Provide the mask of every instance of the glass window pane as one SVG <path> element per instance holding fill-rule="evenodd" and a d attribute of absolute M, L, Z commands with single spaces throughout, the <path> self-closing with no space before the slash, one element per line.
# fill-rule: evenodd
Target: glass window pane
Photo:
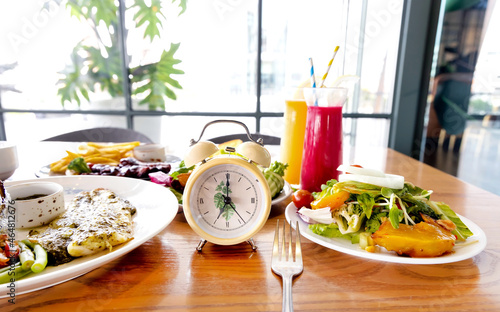
<path fill-rule="evenodd" d="M 491 5 L 490 14 L 486 13 L 483 32 L 483 39 L 479 48 L 477 61 L 472 82 L 472 96 L 469 103 L 468 114 L 500 114 L 500 75 L 498 75 L 498 68 L 500 68 L 500 43 L 497 32 L 500 27 L 500 7 L 497 5 Z"/>
<path fill-rule="evenodd" d="M 345 146 L 349 146 L 350 145 L 356 148 L 361 148 L 363 149 L 371 147 L 387 147 L 390 123 L 389 119 L 375 118 L 344 118 L 343 123 L 344 138 Z"/>
<path fill-rule="evenodd" d="M 162 127 L 163 117 L 159 116 L 136 116 L 133 118 L 134 130 L 142 133 L 151 139 L 154 143 L 160 143 L 162 138 L 162 132 L 163 134 Z"/>
<path fill-rule="evenodd" d="M 261 124 L 260 133 L 273 136 L 282 137 L 284 129 L 284 124 L 283 117 L 271 117 L 267 118 L 262 118 L 261 120 Z"/>
<path fill-rule="evenodd" d="M 284 104 L 281 90 L 286 86 L 297 86 L 310 83 L 310 65 L 309 58 L 313 59 L 316 75 L 320 82 L 330 60 L 336 45 L 343 46 L 342 19 L 342 0 L 315 0 L 306 2 L 297 0 L 291 1 L 263 1 L 262 76 L 262 86 L 261 107 L 262 111 L 271 112 L 283 112 Z M 340 51 L 336 60 L 332 66 L 326 80 L 327 84 L 333 82 L 341 70 Z"/>
<path fill-rule="evenodd" d="M 97 17 L 96 10 L 83 6 L 71 11 L 65 2 L 51 1 L 38 1 L 29 5 L 19 2 L 1 2 L 0 7 L 0 39 L 3 44 L 0 56 L 0 64 L 12 64 L 13 68 L 0 74 L 1 84 L 10 83 L 17 91 L 2 92 L 2 104 L 3 108 L 60 110 L 63 104 L 66 109 L 75 109 L 79 107 L 78 102 L 85 109 L 108 109 L 89 105 L 87 98 L 92 102 L 103 100 L 122 95 L 121 65 L 120 52 L 116 42 L 116 5 L 111 5 L 106 15 L 107 24 Z M 79 18 L 86 15 L 89 19 Z"/>
<path fill-rule="evenodd" d="M 500 185 L 498 182 L 500 178 L 500 118 L 494 115 L 490 115 L 481 120 L 471 120 L 467 121 L 464 133 L 461 138 L 456 138 L 456 140 L 461 141 L 459 154 L 450 154 L 444 161 L 451 162 L 450 159 L 454 160 L 453 164 L 458 168 L 455 168 L 457 177 L 465 181 L 494 193 L 500 195 Z M 437 153 L 445 154 L 444 150 Z M 447 144 L 450 140 L 445 141 Z M 449 148 L 450 152 L 453 149 Z"/>
<path fill-rule="evenodd" d="M 352 86 L 352 95 L 345 110 L 346 112 L 361 113 L 391 113 L 393 89 L 396 70 L 403 1 L 383 0 L 385 1 L 360 1 L 350 2 L 347 40 L 346 48 L 345 75 L 359 75 L 360 81 Z"/>
<path fill-rule="evenodd" d="M 131 67 L 152 64 L 160 60 L 163 51 L 170 51 L 172 44 L 180 44 L 172 58 L 182 61 L 173 67 L 182 70 L 185 74 L 174 74 L 170 77 L 176 80 L 183 89 L 171 88 L 178 100 L 166 99 L 166 110 L 172 112 L 198 112 L 203 111 L 226 112 L 252 112 L 256 110 L 256 86 L 257 32 L 258 26 L 257 1 L 200 1 L 189 3 L 185 12 L 177 17 L 179 10 L 171 1 L 162 1 L 162 10 L 168 21 L 160 32 L 161 40 L 157 38 L 150 44 L 137 44 L 145 41 L 136 35 L 137 30 L 130 30 L 130 36 L 128 40 L 128 48 L 131 55 Z M 134 93 L 142 84 L 136 83 L 133 87 Z M 141 101 L 147 93 L 135 97 Z"/>

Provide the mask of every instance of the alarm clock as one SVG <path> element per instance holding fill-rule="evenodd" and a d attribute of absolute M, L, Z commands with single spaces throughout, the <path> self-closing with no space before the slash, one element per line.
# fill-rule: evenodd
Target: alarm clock
<path fill-rule="evenodd" d="M 191 228 L 200 236 L 201 240 L 196 249 L 200 252 L 207 241 L 219 245 L 234 245 L 246 241 L 251 245 L 253 250 L 257 249 L 252 237 L 263 227 L 269 216 L 271 205 L 271 198 L 269 186 L 263 174 L 258 166 L 269 167 L 271 158 L 261 139 L 255 141 L 251 136 L 245 124 L 232 120 L 216 120 L 205 125 L 198 141 L 191 140 L 190 149 L 184 159 L 186 167 L 196 165 L 185 186 L 183 194 L 183 211 L 186 219 Z M 209 141 L 200 141 L 205 129 L 210 125 L 223 122 L 235 123 L 243 126 L 250 141 L 245 142 L 236 147 L 228 147 L 217 156 L 212 156 L 220 151 L 217 145 Z"/>

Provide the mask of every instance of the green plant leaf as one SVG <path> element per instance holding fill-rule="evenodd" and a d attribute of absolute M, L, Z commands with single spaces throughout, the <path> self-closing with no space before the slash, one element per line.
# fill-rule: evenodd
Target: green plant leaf
<path fill-rule="evenodd" d="M 87 90 L 87 89 L 82 88 L 81 90 L 80 88 L 80 92 L 84 98 L 88 101 L 90 101 L 89 94 Z"/>
<path fill-rule="evenodd" d="M 108 27 L 116 25 L 117 21 L 117 7 L 115 4 L 114 0 L 68 0 L 66 6 L 70 8 L 70 12 L 71 16 L 74 16 L 83 21 L 93 21 L 94 27 L 98 25 L 101 21 Z"/>
<path fill-rule="evenodd" d="M 101 89 L 108 92 L 113 97 L 119 96 L 123 94 L 123 77 L 121 67 L 122 66 L 121 61 L 120 52 L 116 44 L 112 46 L 105 48 L 106 54 L 109 56 L 104 57 L 99 49 L 92 47 L 85 47 L 85 50 L 88 54 L 87 63 L 89 68 L 88 73 L 96 84 L 99 84 Z"/>
<path fill-rule="evenodd" d="M 224 201 L 224 197 L 222 193 L 216 193 L 214 196 L 214 203 L 217 209 L 223 209 L 225 204 Z"/>
<path fill-rule="evenodd" d="M 231 188 L 227 188 L 226 183 L 223 181 L 221 181 L 219 185 L 215 188 L 215 190 L 220 192 L 225 195 L 225 194 L 229 194 L 233 192 L 229 189 Z"/>
<path fill-rule="evenodd" d="M 225 219 L 228 222 L 234 213 L 234 209 L 232 209 L 232 207 L 228 205 L 227 204 L 224 208 L 224 211 L 222 215 Z"/>
<path fill-rule="evenodd" d="M 66 3 L 66 7 L 69 9 L 70 13 L 70 16 L 73 16 L 79 19 L 84 21 L 87 18 L 85 14 L 81 9 L 81 7 L 75 2 L 77 1 L 69 1 Z"/>
<path fill-rule="evenodd" d="M 71 55 L 72 63 L 69 65 L 62 71 L 60 73 L 62 77 L 57 83 L 58 87 L 58 94 L 61 98 L 61 103 L 64 107 L 65 102 L 76 102 L 79 107 L 82 100 L 89 100 L 88 90 L 93 91 L 93 87 L 88 78 L 88 76 L 80 74 L 85 65 L 84 64 L 86 59 L 77 54 L 82 47 L 80 42 L 74 49 Z"/>
<path fill-rule="evenodd" d="M 187 6 L 187 0 L 179 0 L 179 7 L 181 8 L 181 12 L 177 15 L 179 15 L 183 14 L 186 10 Z M 172 3 L 174 3 L 178 0 L 173 0 Z"/>
<path fill-rule="evenodd" d="M 152 41 L 156 36 L 160 37 L 160 32 L 163 27 L 163 23 L 166 19 L 161 11 L 162 7 L 162 3 L 161 0 L 151 0 L 151 5 L 149 6 L 143 1 L 135 1 L 131 8 L 136 8 L 137 12 L 134 14 L 133 18 L 136 23 L 136 27 L 144 26 L 145 28 L 143 37 L 144 39 L 148 38 Z"/>
<path fill-rule="evenodd" d="M 171 44 L 170 49 L 163 52 L 160 60 L 158 63 L 137 67 L 132 69 L 133 76 L 132 81 L 135 82 L 147 82 L 137 88 L 133 89 L 132 94 L 135 95 L 142 95 L 146 97 L 138 103 L 143 104 L 147 104 L 151 110 L 158 108 L 165 109 L 165 96 L 173 100 L 176 100 L 176 94 L 170 87 L 181 89 L 182 88 L 178 81 L 172 78 L 171 75 L 176 74 L 184 74 L 184 71 L 174 68 L 175 65 L 181 63 L 181 61 L 174 58 L 174 54 L 178 49 L 180 44 Z"/>

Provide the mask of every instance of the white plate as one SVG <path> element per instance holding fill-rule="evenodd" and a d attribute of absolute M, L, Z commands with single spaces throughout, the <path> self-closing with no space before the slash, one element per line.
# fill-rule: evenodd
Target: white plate
<path fill-rule="evenodd" d="M 396 263 L 413 264 L 439 264 L 455 262 L 470 258 L 480 253 L 485 248 L 487 240 L 485 234 L 480 227 L 475 224 L 471 221 L 462 216 L 459 216 L 465 224 L 475 235 L 469 237 L 465 243 L 457 243 L 454 248 L 454 252 L 443 256 L 431 258 L 414 258 L 398 256 L 395 252 L 388 252 L 383 248 L 379 248 L 380 252 L 374 253 L 368 252 L 360 248 L 358 244 L 353 244 L 348 240 L 340 238 L 328 238 L 315 234 L 308 228 L 308 224 L 303 221 L 296 212 L 297 210 L 293 202 L 286 207 L 285 215 L 288 222 L 295 228 L 297 220 L 300 230 L 302 236 L 318 244 L 331 249 L 351 255 L 369 259 Z"/>
<path fill-rule="evenodd" d="M 137 209 L 136 213 L 133 217 L 134 225 L 134 239 L 122 245 L 114 247 L 111 252 L 105 251 L 94 255 L 78 258 L 68 263 L 52 267 L 48 266 L 42 273 L 32 274 L 16 282 L 15 287 L 16 294 L 26 293 L 56 285 L 84 274 L 124 255 L 142 244 L 162 231 L 173 219 L 177 215 L 178 205 L 175 196 L 166 188 L 153 183 L 137 179 L 118 177 L 96 176 L 62 176 L 45 178 L 43 180 L 56 182 L 62 185 L 65 191 L 65 200 L 68 204 L 74 196 L 81 191 L 91 190 L 100 187 L 109 189 L 121 197 L 130 201 Z M 28 230 L 16 229 L 16 240 L 23 239 L 27 236 Z M 40 181 L 40 178 L 35 180 L 6 182 L 6 186 L 32 181 Z M 0 292 L 0 298 L 6 297 L 6 291 Z M 7 285 L 3 284 L 0 288 L 5 289 Z"/>
<path fill-rule="evenodd" d="M 285 184 L 283 188 L 277 197 L 272 200 L 272 205 L 278 204 L 279 203 L 286 199 L 292 194 L 292 190 L 291 185 L 287 182 L 285 180 Z"/>
<path fill-rule="evenodd" d="M 34 173 L 36 177 L 41 178 L 43 178 L 51 176 L 66 176 L 63 174 L 50 172 L 50 164 L 46 164 L 48 165 L 43 166 L 37 171 Z M 167 154 L 166 155 L 166 160 L 162 163 L 170 164 L 172 169 L 171 170 L 171 171 L 176 168 L 179 164 L 181 160 L 178 156 Z"/>

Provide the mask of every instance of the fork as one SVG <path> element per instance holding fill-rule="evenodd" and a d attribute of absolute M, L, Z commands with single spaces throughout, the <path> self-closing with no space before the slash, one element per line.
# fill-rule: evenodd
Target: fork
<path fill-rule="evenodd" d="M 286 221 L 283 225 L 283 234 L 281 240 L 281 249 L 279 241 L 280 241 L 279 220 L 277 222 L 273 246 L 271 266 L 273 272 L 282 277 L 283 283 L 283 292 L 282 311 L 293 311 L 292 286 L 292 281 L 293 277 L 302 273 L 303 269 L 302 255 L 300 239 L 300 232 L 298 222 L 296 223 L 295 254 L 295 258 L 294 260 L 292 249 L 292 228 L 290 223 L 288 250 L 288 256 L 286 253 L 285 243 L 286 239 L 286 227 L 285 229 Z"/>

